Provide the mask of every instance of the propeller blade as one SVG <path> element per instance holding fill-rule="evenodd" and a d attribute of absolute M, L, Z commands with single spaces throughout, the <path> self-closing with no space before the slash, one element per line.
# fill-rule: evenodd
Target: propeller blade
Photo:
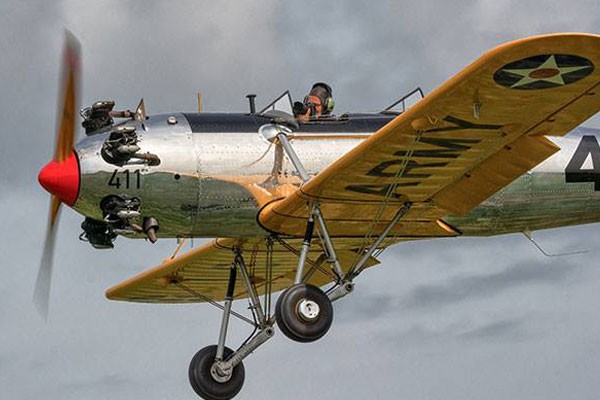
<path fill-rule="evenodd" d="M 53 195 L 51 197 L 50 209 L 49 218 L 49 225 L 55 230 L 54 226 L 58 224 L 58 218 L 60 210 L 61 204 L 62 204 L 60 200 L 57 196 Z"/>
<path fill-rule="evenodd" d="M 80 44 L 74 35 L 66 30 L 65 43 L 63 53 L 63 61 L 61 75 L 61 90 L 60 99 L 62 106 L 59 110 L 58 118 L 59 122 L 55 146 L 55 151 L 54 160 L 60 162 L 67 158 L 71 153 L 73 146 L 76 129 L 77 109 L 77 101 L 79 97 L 79 93 L 80 69 L 81 65 L 80 58 Z"/>
<path fill-rule="evenodd" d="M 55 242 L 55 236 L 57 227 L 58 217 L 61 206 L 61 202 L 56 196 L 52 196 L 49 218 L 43 252 L 41 261 L 37 276 L 35 287 L 33 300 L 36 307 L 41 316 L 46 320 L 48 319 L 49 301 Z"/>
<path fill-rule="evenodd" d="M 80 44 L 72 33 L 66 30 L 62 64 L 58 114 L 57 113 L 57 128 L 54 157 L 54 161 L 60 163 L 72 155 L 74 140 L 76 132 L 77 110 L 79 95 L 81 62 L 80 61 Z M 48 314 L 56 231 L 62 202 L 57 196 L 53 195 L 51 199 L 49 217 L 42 257 L 35 285 L 33 301 L 40 314 L 47 320 Z"/>

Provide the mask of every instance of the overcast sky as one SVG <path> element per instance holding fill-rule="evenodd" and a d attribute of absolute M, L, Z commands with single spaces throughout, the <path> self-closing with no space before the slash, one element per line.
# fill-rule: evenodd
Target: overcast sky
<path fill-rule="evenodd" d="M 486 51 L 503 42 L 539 33 L 574 31 L 597 33 L 600 26 L 599 0 L 541 1 L 506 0 L 434 2 L 316 1 L 292 2 L 262 1 L 243 2 L 207 1 L 5 1 L 0 2 L 0 54 L 1 106 L 0 188 L 2 271 L 0 282 L 0 391 L 5 399 L 195 399 L 187 378 L 188 361 L 199 348 L 216 343 L 220 313 L 205 305 L 167 306 L 110 302 L 104 298 L 104 289 L 162 260 L 176 245 L 164 239 L 155 245 L 119 238 L 114 251 L 96 251 L 78 239 L 82 217 L 68 209 L 63 212 L 59 231 L 49 323 L 44 323 L 35 312 L 31 300 L 45 230 L 48 196 L 37 184 L 37 172 L 51 157 L 54 136 L 59 67 L 64 27 L 70 30 L 82 41 L 84 105 L 98 99 L 114 99 L 121 108 L 133 108 L 143 96 L 149 113 L 195 109 L 195 91 L 204 92 L 205 111 L 247 111 L 245 93 L 257 93 L 259 107 L 286 89 L 300 99 L 317 79 L 332 84 L 338 112 L 378 110 L 420 84 L 427 93 Z M 335 325 L 325 338 L 311 345 L 293 343 L 280 334 L 246 360 L 246 382 L 239 399 L 371 398 L 444 399 L 597 399 L 600 392 L 600 269 L 598 265 L 598 225 L 535 233 L 538 240 L 548 252 L 590 249 L 587 254 L 547 259 L 520 235 L 475 239 L 466 238 L 401 244 L 384 253 L 382 265 L 360 276 L 355 294 L 335 304 Z M 247 326 L 234 323 L 230 343 L 235 347 L 249 332 Z M 597 118 L 586 125 L 600 127 Z"/>

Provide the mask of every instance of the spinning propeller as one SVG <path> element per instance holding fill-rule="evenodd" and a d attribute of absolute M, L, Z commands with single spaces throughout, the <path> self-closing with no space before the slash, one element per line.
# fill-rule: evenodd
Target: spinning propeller
<path fill-rule="evenodd" d="M 72 206 L 77 199 L 79 188 L 79 169 L 77 159 L 73 150 L 73 146 L 76 129 L 77 107 L 79 94 L 80 62 L 80 45 L 74 35 L 67 31 L 64 44 L 59 101 L 57 132 L 54 157 L 40 172 L 38 178 L 40 183 L 51 195 L 49 218 L 42 258 L 37 277 L 34 295 L 34 304 L 43 317 L 47 318 L 48 312 L 55 239 L 59 216 L 62 203 Z"/>

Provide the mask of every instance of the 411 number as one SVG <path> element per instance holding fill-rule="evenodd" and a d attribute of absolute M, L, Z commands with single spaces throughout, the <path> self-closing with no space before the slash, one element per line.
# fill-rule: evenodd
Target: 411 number
<path fill-rule="evenodd" d="M 131 188 L 140 189 L 141 183 L 141 173 L 139 169 L 130 172 L 130 170 L 118 171 L 120 170 L 115 169 L 108 183 L 108 186 L 112 186 L 119 189 L 123 186 L 124 189 L 129 189 Z"/>

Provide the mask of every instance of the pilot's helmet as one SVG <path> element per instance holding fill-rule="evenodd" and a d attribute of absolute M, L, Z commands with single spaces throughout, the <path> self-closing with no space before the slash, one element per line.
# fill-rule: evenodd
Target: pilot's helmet
<path fill-rule="evenodd" d="M 319 98 L 321 102 L 322 108 L 322 114 L 325 115 L 330 114 L 333 110 L 335 103 L 332 97 L 332 91 L 331 87 L 327 84 L 323 82 L 317 82 L 312 86 L 309 96 L 314 96 Z"/>

